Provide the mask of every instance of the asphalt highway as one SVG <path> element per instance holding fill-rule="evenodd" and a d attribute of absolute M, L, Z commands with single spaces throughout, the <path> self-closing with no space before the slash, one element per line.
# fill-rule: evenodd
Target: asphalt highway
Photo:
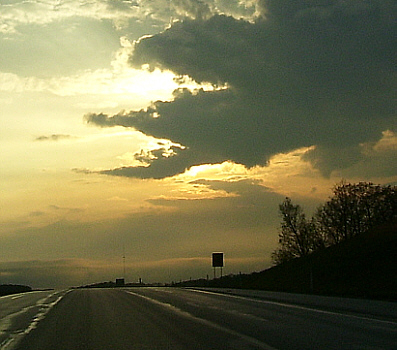
<path fill-rule="evenodd" d="M 334 310 L 253 298 L 248 297 L 174 288 L 123 288 L 119 289 L 80 289 L 69 292 L 38 322 L 34 328 L 13 345 L 16 350 L 64 350 L 157 349 L 189 350 L 202 349 L 244 349 L 280 349 L 347 349 L 351 350 L 362 349 L 397 349 L 397 319 L 360 313 Z M 395 309 L 396 303 L 389 303 Z"/>

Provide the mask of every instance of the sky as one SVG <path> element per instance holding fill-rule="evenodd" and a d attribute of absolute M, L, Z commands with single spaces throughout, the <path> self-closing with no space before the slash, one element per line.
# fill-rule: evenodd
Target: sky
<path fill-rule="evenodd" d="M 127 282 L 165 282 L 212 277 L 211 252 L 225 252 L 224 274 L 250 273 L 271 267 L 271 253 L 276 248 L 280 222 L 278 206 L 287 195 L 309 215 L 332 194 L 332 187 L 343 179 L 350 182 L 368 181 L 380 184 L 397 183 L 396 86 L 396 34 L 397 2 L 390 0 L 2 0 L 0 9 L 0 283 L 27 284 L 35 288 L 75 286 L 125 277 Z"/>

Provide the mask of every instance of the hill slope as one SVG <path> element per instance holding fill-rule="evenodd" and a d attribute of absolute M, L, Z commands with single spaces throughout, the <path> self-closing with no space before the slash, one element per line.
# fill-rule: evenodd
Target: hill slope
<path fill-rule="evenodd" d="M 1 285 L 0 286 L 0 296 L 10 295 L 11 294 L 23 293 L 32 291 L 32 288 L 28 286 L 21 285 L 3 284 Z"/>
<path fill-rule="evenodd" d="M 220 279 L 209 281 L 194 281 L 201 285 L 221 287 L 258 289 L 299 293 L 311 293 L 323 295 L 329 295 L 359 297 L 377 299 L 397 300 L 397 223 L 391 223 L 379 227 L 369 232 L 337 245 L 312 254 L 306 257 L 297 259 L 268 269 L 261 272 L 247 275 L 227 276 Z"/>

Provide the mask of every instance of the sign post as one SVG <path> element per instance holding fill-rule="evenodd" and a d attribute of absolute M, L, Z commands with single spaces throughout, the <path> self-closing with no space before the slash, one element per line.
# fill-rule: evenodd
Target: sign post
<path fill-rule="evenodd" d="M 214 269 L 214 280 L 216 277 L 216 268 L 219 267 L 221 268 L 221 278 L 222 276 L 222 269 L 224 265 L 224 257 L 222 252 L 214 252 L 216 253 L 212 253 L 212 265 Z"/>

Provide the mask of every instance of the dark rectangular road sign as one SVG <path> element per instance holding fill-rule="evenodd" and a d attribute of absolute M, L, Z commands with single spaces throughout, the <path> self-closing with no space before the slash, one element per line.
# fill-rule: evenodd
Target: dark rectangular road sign
<path fill-rule="evenodd" d="M 215 267 L 223 267 L 223 253 L 212 253 L 212 266 Z"/>

